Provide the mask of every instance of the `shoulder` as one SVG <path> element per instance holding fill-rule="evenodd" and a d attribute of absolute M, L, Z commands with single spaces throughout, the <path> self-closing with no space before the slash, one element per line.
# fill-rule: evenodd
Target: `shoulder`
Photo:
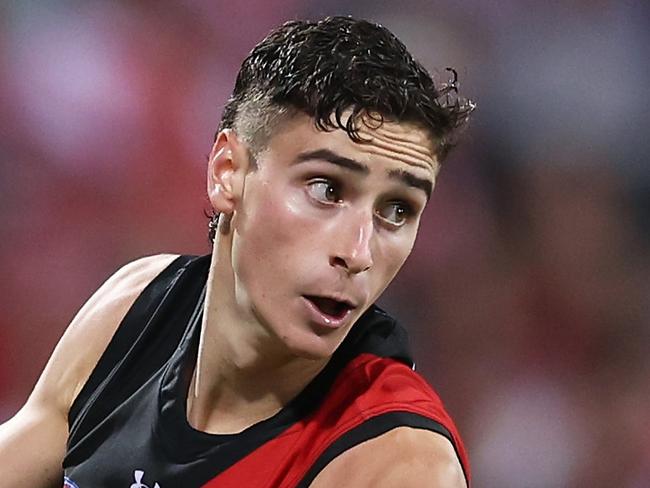
<path fill-rule="evenodd" d="M 0 476 L 3 486 L 23 485 L 32 486 L 61 486 L 62 472 L 62 461 L 66 451 L 66 442 L 69 432 L 67 414 L 74 398 L 87 379 L 125 314 L 140 293 L 176 256 L 164 255 L 143 258 L 124 266 L 105 282 L 80 310 L 59 342 L 27 402 L 15 416 L 0 426 Z"/>
<path fill-rule="evenodd" d="M 364 488 L 369 487 L 377 488 L 410 487 L 463 488 L 467 486 L 459 460 L 450 441 L 441 435 L 427 430 L 404 427 L 398 427 L 384 434 L 355 446 L 337 457 L 322 470 L 310 486 L 314 488 L 322 488 L 332 486 Z"/>
<path fill-rule="evenodd" d="M 162 254 L 141 258 L 129 263 L 122 267 L 106 280 L 81 308 L 73 319 L 57 345 L 40 378 L 29 401 L 46 401 L 66 414 L 69 408 L 86 381 L 125 315 L 146 286 L 178 256 L 169 254 Z"/>

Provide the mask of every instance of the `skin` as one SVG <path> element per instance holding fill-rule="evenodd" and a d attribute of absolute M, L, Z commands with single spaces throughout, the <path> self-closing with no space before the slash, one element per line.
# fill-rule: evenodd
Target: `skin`
<path fill-rule="evenodd" d="M 386 123 L 376 131 L 364 126 L 361 135 L 372 140 L 366 144 L 354 143 L 344 131 L 319 132 L 308 117 L 300 114 L 287 121 L 253 163 L 244 145 L 232 131 L 219 134 L 210 159 L 208 194 L 215 209 L 224 215 L 218 230 L 209 282 L 221 284 L 208 290 L 208 299 L 194 399 L 189 402 L 190 419 L 195 427 L 214 432 L 236 432 L 242 430 L 253 416 L 269 417 L 295 396 L 324 366 L 359 316 L 373 303 L 397 273 L 412 250 L 421 214 L 427 202 L 427 193 L 389 174 L 403 171 L 432 185 L 437 167 L 426 133 L 411 126 Z M 346 298 L 357 305 L 341 328 L 329 328 L 313 324 L 304 302 L 304 295 L 333 295 Z M 363 170 L 345 168 L 319 157 L 304 156 L 326 151 L 329 159 L 336 157 L 356 162 Z M 276 382 L 277 386 L 270 392 L 263 386 Z M 215 354 L 202 354 L 208 348 Z M 409 214 L 400 215 L 408 206 Z M 254 409 L 250 416 L 241 414 Z M 284 378 L 280 385 L 274 378 Z"/>
<path fill-rule="evenodd" d="M 209 275 L 199 351 L 188 401 L 188 421 L 197 429 L 212 433 L 236 433 L 276 413 L 317 375 L 362 313 L 375 301 L 398 272 L 413 248 L 421 215 L 438 169 L 427 132 L 411 125 L 386 122 L 379 129 L 362 125 L 360 133 L 369 143 L 356 144 L 341 130 L 321 133 L 304 114 L 288 118 L 253 161 L 245 144 L 231 131 L 220 132 L 211 152 L 208 175 L 208 195 L 215 210 L 221 213 Z M 62 338 L 26 406 L 0 429 L 0 478 L 9 485 L 20 482 L 29 486 L 61 486 L 60 463 L 65 451 L 68 410 L 126 312 L 140 292 L 175 256 L 149 257 L 126 266 L 107 282 L 84 306 Z M 439 434 L 400 427 L 345 452 L 326 467 L 312 486 L 425 486 L 454 487 L 465 486 L 456 456 L 450 443 Z M 305 299 L 307 295 L 329 296 L 350 301 L 355 305 L 343 322 L 332 328 L 316 320 Z M 350 466 L 367 466 L 356 478 L 350 478 Z M 27 483 L 25 471 L 32 470 Z M 376 454 L 381 451 L 391 462 Z M 43 467 L 36 474 L 33 465 Z M 425 479 L 436 483 L 423 485 Z"/>
<path fill-rule="evenodd" d="M 466 487 L 462 469 L 448 440 L 436 433 L 404 427 L 400 427 L 392 430 L 385 434 L 356 446 L 340 455 L 321 471 L 309 488 L 349 487 L 386 488 L 419 488 L 424 487 L 439 488 Z"/>
<path fill-rule="evenodd" d="M 145 286 L 176 257 L 169 255 L 160 255 L 140 259 L 123 267 L 103 284 L 78 312 L 57 345 L 33 391 L 25 404 L 15 416 L 0 426 L 0 478 L 3 486 L 49 487 L 60 488 L 63 483 L 62 465 L 68 433 L 67 413 L 69 409 L 127 311 Z"/>

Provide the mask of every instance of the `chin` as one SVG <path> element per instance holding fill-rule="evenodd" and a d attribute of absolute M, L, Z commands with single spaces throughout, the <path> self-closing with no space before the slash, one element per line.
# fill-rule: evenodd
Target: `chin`
<path fill-rule="evenodd" d="M 336 341 L 334 337 L 319 336 L 316 332 L 300 330 L 302 331 L 294 331 L 294 333 L 280 338 L 291 355 L 301 358 L 311 360 L 325 360 L 330 358 L 335 352 L 341 341 Z"/>

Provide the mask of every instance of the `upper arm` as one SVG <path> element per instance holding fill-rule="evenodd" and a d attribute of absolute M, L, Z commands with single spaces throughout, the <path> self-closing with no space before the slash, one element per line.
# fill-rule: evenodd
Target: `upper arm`
<path fill-rule="evenodd" d="M 340 487 L 371 488 L 420 488 L 424 487 L 447 488 L 463 488 L 467 486 L 459 460 L 450 441 L 441 435 L 431 431 L 406 427 L 399 427 L 371 440 L 364 442 L 341 454 L 326 466 L 313 481 L 310 488 Z"/>
<path fill-rule="evenodd" d="M 62 474 L 61 464 L 64 456 L 68 433 L 67 417 L 70 406 L 83 386 L 128 310 L 148 283 L 177 256 L 171 255 L 158 255 L 140 259 L 128 264 L 119 270 L 100 287 L 78 312 L 57 345 L 28 400 L 20 411 L 11 419 L 0 426 L 0 479 L 8 486 L 15 484 L 38 487 L 61 486 Z"/>

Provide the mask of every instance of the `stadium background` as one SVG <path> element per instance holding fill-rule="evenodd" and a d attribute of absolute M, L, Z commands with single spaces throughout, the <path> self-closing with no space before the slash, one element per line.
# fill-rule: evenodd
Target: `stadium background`
<path fill-rule="evenodd" d="M 347 13 L 381 22 L 395 32 L 424 64 L 444 78 L 446 65 L 458 68 L 463 92 L 476 100 L 479 108 L 462 144 L 443 169 L 413 255 L 381 302 L 409 327 L 420 371 L 436 386 L 463 432 L 471 457 L 477 488 L 650 487 L 650 273 L 649 248 L 650 170 L 648 166 L 650 9 L 646 2 L 598 0 L 536 2 L 532 0 L 367 1 L 247 0 L 232 2 L 202 0 L 160 1 L 3 1 L 0 12 L 0 422 L 11 416 L 23 403 L 61 333 L 79 306 L 115 268 L 138 256 L 161 252 L 207 253 L 204 183 L 206 155 L 240 61 L 255 43 L 282 20 Z"/>

